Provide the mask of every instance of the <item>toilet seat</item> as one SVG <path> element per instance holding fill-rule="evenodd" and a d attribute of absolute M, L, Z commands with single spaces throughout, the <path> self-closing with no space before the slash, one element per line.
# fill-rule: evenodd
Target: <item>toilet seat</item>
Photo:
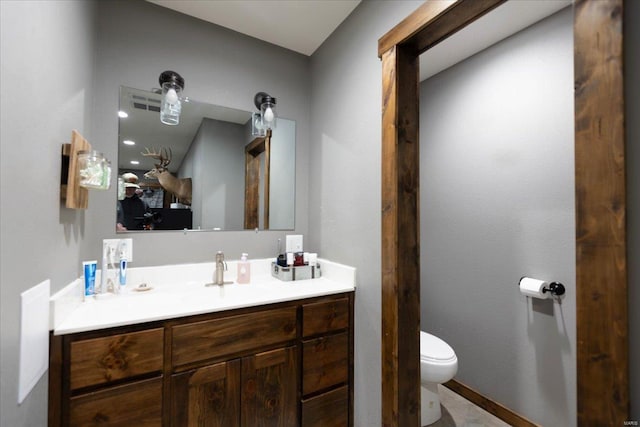
<path fill-rule="evenodd" d="M 451 347 L 443 340 L 431 334 L 421 331 L 420 334 L 420 361 L 435 364 L 448 364 L 457 360 L 455 353 Z"/>

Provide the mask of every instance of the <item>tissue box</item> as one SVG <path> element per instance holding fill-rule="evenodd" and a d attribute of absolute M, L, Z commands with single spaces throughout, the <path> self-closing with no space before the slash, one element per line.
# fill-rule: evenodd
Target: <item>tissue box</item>
<path fill-rule="evenodd" d="M 321 275 L 320 265 L 316 264 L 315 266 L 307 265 L 294 267 L 292 266 L 284 267 L 277 265 L 274 261 L 271 264 L 271 272 L 272 276 L 284 281 L 306 280 L 308 279 L 319 278 Z"/>

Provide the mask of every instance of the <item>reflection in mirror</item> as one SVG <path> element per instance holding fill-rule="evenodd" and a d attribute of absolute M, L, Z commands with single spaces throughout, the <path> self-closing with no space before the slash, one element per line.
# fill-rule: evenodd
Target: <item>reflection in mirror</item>
<path fill-rule="evenodd" d="M 286 230 L 294 229 L 295 183 L 295 121 L 278 118 L 277 127 L 264 137 L 252 137 L 251 112 L 223 107 L 187 99 L 183 100 L 180 125 L 168 126 L 161 123 L 159 116 L 161 94 L 122 86 L 120 92 L 118 175 L 121 185 L 131 189 L 119 191 L 118 220 L 124 218 L 123 208 L 134 217 L 126 222 L 130 225 L 126 230 L 226 230 L 233 231 L 256 228 Z M 139 197 L 147 206 L 132 213 L 127 206 L 131 200 L 119 201 L 128 197 Z M 177 188 L 184 188 L 190 178 L 191 197 L 176 196 Z M 125 231 L 121 226 L 117 231 Z"/>

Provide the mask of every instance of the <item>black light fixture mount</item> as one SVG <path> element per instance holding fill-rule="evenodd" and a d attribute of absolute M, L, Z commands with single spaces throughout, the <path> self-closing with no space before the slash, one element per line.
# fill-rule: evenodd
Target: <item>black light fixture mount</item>
<path fill-rule="evenodd" d="M 159 83 L 162 88 L 164 83 L 172 83 L 172 85 L 178 86 L 182 90 L 184 90 L 185 82 L 183 77 L 176 72 L 168 70 L 161 73 L 159 77 Z"/>

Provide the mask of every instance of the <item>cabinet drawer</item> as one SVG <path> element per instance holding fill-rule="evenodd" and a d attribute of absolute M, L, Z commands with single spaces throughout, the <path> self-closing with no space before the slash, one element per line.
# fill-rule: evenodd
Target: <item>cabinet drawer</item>
<path fill-rule="evenodd" d="M 73 390 L 88 386 L 103 384 L 113 381 L 138 375 L 161 371 L 163 367 L 163 328 L 159 328 L 144 331 L 122 334 L 99 338 L 71 342 L 70 349 L 70 388 Z"/>
<path fill-rule="evenodd" d="M 344 386 L 323 394 L 314 397 L 310 399 L 303 400 L 302 405 L 302 425 L 305 427 L 347 427 L 349 424 L 349 400 L 348 387 Z"/>
<path fill-rule="evenodd" d="M 173 367 L 237 353 L 256 348 L 295 339 L 297 334 L 296 319 L 296 307 L 285 308 L 246 314 L 175 326 L 172 329 L 172 358 Z"/>
<path fill-rule="evenodd" d="M 349 301 L 346 297 L 338 300 L 314 303 L 303 305 L 303 336 L 308 336 L 325 333 L 342 329 L 347 328 L 349 323 Z"/>
<path fill-rule="evenodd" d="M 162 377 L 136 382 L 78 396 L 71 398 L 69 426 L 89 426 L 93 425 L 108 426 L 126 426 L 149 427 L 162 425 Z"/>
<path fill-rule="evenodd" d="M 348 381 L 349 361 L 349 354 L 348 335 L 346 331 L 338 334 L 319 338 L 303 342 L 303 395 L 307 395 Z"/>

